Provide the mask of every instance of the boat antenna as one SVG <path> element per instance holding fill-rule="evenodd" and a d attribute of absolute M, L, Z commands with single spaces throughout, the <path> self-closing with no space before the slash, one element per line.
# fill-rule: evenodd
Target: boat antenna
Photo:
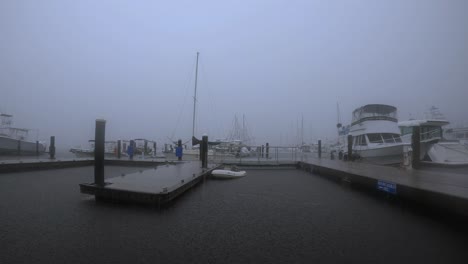
<path fill-rule="evenodd" d="M 197 86 L 198 72 L 198 68 L 199 52 L 197 52 L 196 65 L 195 83 L 194 96 L 193 114 L 193 119 L 192 134 L 192 138 L 194 137 L 195 129 L 195 120 L 196 106 Z"/>

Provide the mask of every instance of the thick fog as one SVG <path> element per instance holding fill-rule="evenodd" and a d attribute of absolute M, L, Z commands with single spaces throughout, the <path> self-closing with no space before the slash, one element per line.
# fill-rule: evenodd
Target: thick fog
<path fill-rule="evenodd" d="M 241 124 L 243 114 L 257 145 L 266 142 L 284 145 L 296 143 L 302 115 L 304 120 L 304 138 L 306 142 L 335 137 L 338 102 L 343 123 L 349 123 L 354 109 L 365 104 L 382 103 L 397 106 L 400 119 L 421 118 L 430 106 L 436 106 L 454 125 L 468 122 L 468 15 L 468 1 L 407 1 L 270 1 L 64 1 L 32 1 L 6 0 L 0 2 L 0 110 L 14 115 L 14 126 L 37 129 L 39 140 L 55 134 L 58 146 L 67 147 L 81 144 L 94 137 L 94 123 L 97 118 L 107 119 L 107 139 L 148 138 L 164 143 L 181 138 L 186 141 L 191 137 L 196 51 L 200 52 L 196 136 L 207 134 L 213 139 L 227 137 L 236 114 Z"/>

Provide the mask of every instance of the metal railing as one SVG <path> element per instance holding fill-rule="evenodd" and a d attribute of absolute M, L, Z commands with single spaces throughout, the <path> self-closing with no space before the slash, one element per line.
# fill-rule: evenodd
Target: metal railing
<path fill-rule="evenodd" d="M 242 150 L 227 152 L 223 152 L 215 151 L 210 155 L 208 157 L 209 162 L 216 163 L 247 165 L 281 165 L 294 164 L 299 161 L 303 161 L 313 157 L 318 157 L 317 152 L 302 152 L 299 147 L 279 146 L 269 146 L 268 148 L 260 146 L 244 146 Z"/>

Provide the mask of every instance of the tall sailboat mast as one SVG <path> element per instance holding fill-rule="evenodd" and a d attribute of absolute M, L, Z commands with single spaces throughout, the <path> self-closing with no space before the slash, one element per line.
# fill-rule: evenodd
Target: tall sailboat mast
<path fill-rule="evenodd" d="M 304 123 L 303 114 L 300 116 L 302 117 L 301 120 L 301 146 L 304 145 Z"/>
<path fill-rule="evenodd" d="M 194 136 L 195 131 L 195 120 L 196 108 L 197 86 L 198 72 L 198 68 L 199 52 L 197 52 L 196 65 L 195 85 L 194 94 L 193 114 L 193 118 L 192 135 L 192 139 L 195 135 Z"/>

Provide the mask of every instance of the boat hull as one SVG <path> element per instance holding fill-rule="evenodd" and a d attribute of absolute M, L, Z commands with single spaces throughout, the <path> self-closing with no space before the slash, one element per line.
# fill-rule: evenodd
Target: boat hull
<path fill-rule="evenodd" d="M 243 177 L 246 175 L 246 171 L 240 171 L 222 170 L 213 170 L 211 174 L 213 177 L 218 178 L 228 179 L 239 178 Z"/>
<path fill-rule="evenodd" d="M 468 149 L 465 148 L 465 146 L 457 142 L 439 142 L 441 143 L 434 144 L 430 147 L 427 153 L 432 162 L 439 164 L 454 165 L 468 165 Z"/>
<path fill-rule="evenodd" d="M 20 154 L 36 154 L 36 142 L 25 141 L 23 140 L 18 140 L 6 137 L 0 137 L 0 154 L 4 155 L 13 154 L 18 154 L 18 149 L 20 150 Z M 41 143 L 39 143 L 38 149 L 40 154 L 45 152 L 45 145 Z"/>
<path fill-rule="evenodd" d="M 396 144 L 394 145 L 390 145 L 378 147 L 369 148 L 365 149 L 354 149 L 352 150 L 362 158 L 369 161 L 381 164 L 397 164 L 403 162 L 403 152 L 404 144 Z"/>

